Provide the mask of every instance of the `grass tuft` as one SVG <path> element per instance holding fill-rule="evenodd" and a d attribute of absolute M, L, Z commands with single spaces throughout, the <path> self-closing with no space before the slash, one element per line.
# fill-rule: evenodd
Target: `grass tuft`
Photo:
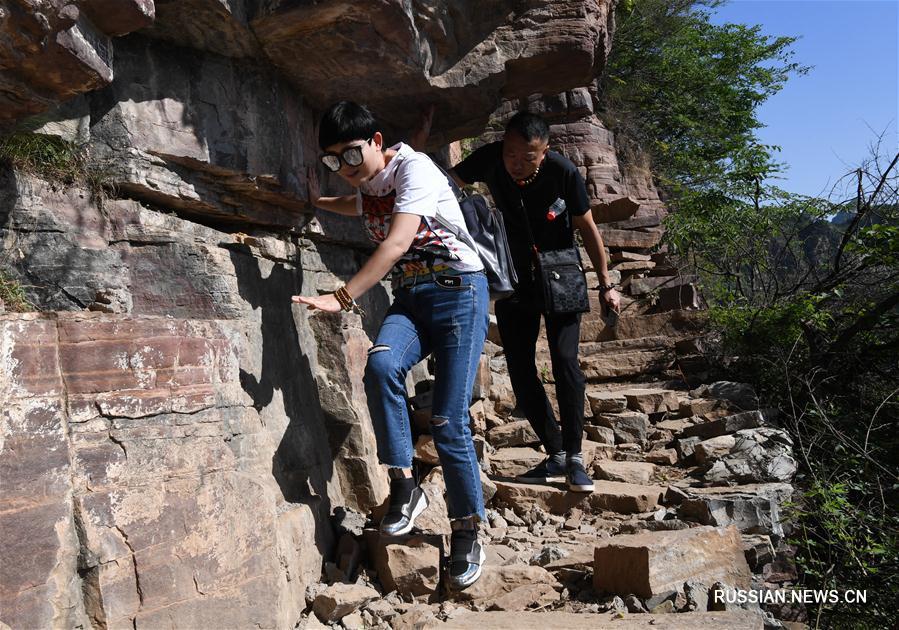
<path fill-rule="evenodd" d="M 28 301 L 24 290 L 19 282 L 6 276 L 4 272 L 0 271 L 0 300 L 7 312 L 24 312 L 33 311 L 37 309 Z"/>
<path fill-rule="evenodd" d="M 36 175 L 53 184 L 64 186 L 81 185 L 88 189 L 96 201 L 100 203 L 106 198 L 106 192 L 112 185 L 109 175 L 101 166 L 90 159 L 89 146 L 69 142 L 57 136 L 31 133 L 17 131 L 0 137 L 0 165 L 11 166 Z"/>

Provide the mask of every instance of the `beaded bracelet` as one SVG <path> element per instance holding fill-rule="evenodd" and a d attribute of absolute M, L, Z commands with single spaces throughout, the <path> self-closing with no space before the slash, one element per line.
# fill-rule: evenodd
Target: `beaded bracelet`
<path fill-rule="evenodd" d="M 335 291 L 334 295 L 343 310 L 347 312 L 354 311 L 360 315 L 364 315 L 364 311 L 350 294 L 344 286 Z"/>

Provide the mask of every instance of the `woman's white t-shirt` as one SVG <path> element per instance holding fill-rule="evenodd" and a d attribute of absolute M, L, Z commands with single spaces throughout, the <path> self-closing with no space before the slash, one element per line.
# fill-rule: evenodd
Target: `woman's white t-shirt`
<path fill-rule="evenodd" d="M 415 152 L 408 144 L 400 143 L 390 148 L 397 152 L 384 168 L 370 180 L 363 183 L 357 191 L 357 209 L 363 217 L 364 226 L 372 241 L 381 242 L 386 238 L 393 213 L 403 212 L 421 216 L 421 223 L 410 248 L 398 265 L 403 272 L 411 272 L 428 267 L 430 256 L 416 255 L 416 251 L 436 255 L 435 264 L 443 264 L 460 271 L 480 271 L 483 265 L 477 253 L 436 220 L 438 210 L 442 220 L 461 232 L 468 232 L 459 205 L 446 177 L 427 155 Z"/>

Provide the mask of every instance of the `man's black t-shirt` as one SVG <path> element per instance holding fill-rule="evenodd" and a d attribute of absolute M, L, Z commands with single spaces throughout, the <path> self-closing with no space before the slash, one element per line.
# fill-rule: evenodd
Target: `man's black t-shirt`
<path fill-rule="evenodd" d="M 545 251 L 570 247 L 574 244 L 572 216 L 584 215 L 590 208 L 584 181 L 574 164 L 559 153 L 548 151 L 537 176 L 530 184 L 519 186 L 507 173 L 502 158 L 502 142 L 498 141 L 481 147 L 452 169 L 466 183 L 485 182 L 498 208 L 502 211 L 514 264 L 519 278 L 519 292 L 529 292 L 533 290 L 532 266 L 533 258 L 522 212 L 522 203 L 526 209 L 532 233 L 539 251 Z M 553 220 L 547 220 L 547 211 L 560 199 L 564 201 L 565 211 Z"/>

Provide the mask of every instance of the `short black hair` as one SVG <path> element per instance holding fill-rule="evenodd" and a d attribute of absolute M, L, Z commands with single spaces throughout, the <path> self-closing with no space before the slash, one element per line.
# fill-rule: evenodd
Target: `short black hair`
<path fill-rule="evenodd" d="M 541 116 L 525 111 L 520 111 L 509 120 L 505 128 L 506 132 L 512 131 L 520 135 L 525 141 L 530 142 L 536 139 L 549 142 L 549 128 L 547 124 Z"/>
<path fill-rule="evenodd" d="M 372 137 L 378 129 L 377 121 L 368 108 L 351 101 L 344 100 L 337 102 L 330 106 L 323 116 L 319 126 L 319 145 L 323 149 L 333 145 L 359 139 L 366 140 Z"/>

